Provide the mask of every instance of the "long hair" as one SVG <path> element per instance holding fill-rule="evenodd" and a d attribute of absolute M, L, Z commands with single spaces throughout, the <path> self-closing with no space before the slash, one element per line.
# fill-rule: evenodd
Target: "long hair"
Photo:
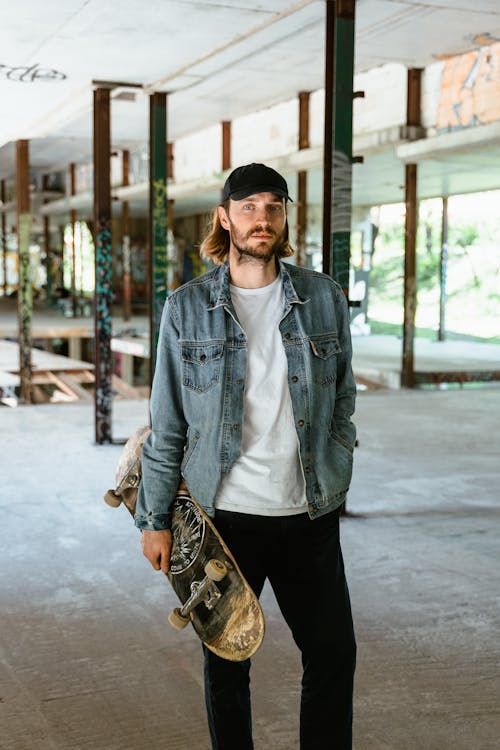
<path fill-rule="evenodd" d="M 219 219 L 218 206 L 213 211 L 212 221 L 207 234 L 200 245 L 200 255 L 218 265 L 223 264 L 226 260 L 229 254 L 230 242 L 230 236 L 228 230 L 224 229 Z M 284 258 L 293 255 L 294 251 L 289 242 L 289 227 L 287 218 L 286 222 L 283 241 L 276 253 L 278 258 Z M 229 200 L 221 204 L 225 209 L 227 214 L 229 213 Z"/>

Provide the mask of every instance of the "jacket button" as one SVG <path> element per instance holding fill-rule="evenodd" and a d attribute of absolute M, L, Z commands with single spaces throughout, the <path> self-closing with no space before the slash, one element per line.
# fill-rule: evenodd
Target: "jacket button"
<path fill-rule="evenodd" d="M 293 376 L 291 379 L 294 383 L 298 382 L 299 379 L 298 376 Z"/>
<path fill-rule="evenodd" d="M 304 426 L 304 420 L 299 420 L 298 422 L 298 426 Z"/>
<path fill-rule="evenodd" d="M 234 425 L 233 423 L 233 429 L 235 430 L 239 429 L 239 424 L 235 423 Z"/>
<path fill-rule="evenodd" d="M 310 473 L 310 467 L 306 466 L 305 468 L 304 466 L 304 472 L 306 473 Z"/>
<path fill-rule="evenodd" d="M 288 331 L 286 334 L 285 332 L 284 338 L 288 340 L 291 338 L 291 335 Z"/>
<path fill-rule="evenodd" d="M 242 379 L 238 379 L 235 381 L 237 385 L 240 385 L 242 383 Z"/>
<path fill-rule="evenodd" d="M 200 361 L 203 362 L 205 362 L 207 358 L 205 354 L 202 354 L 200 357 Z"/>

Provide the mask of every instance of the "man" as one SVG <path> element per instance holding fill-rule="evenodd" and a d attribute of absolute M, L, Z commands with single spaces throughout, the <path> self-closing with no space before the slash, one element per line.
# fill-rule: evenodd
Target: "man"
<path fill-rule="evenodd" d="M 211 517 L 258 597 L 267 577 L 302 655 L 301 750 L 346 750 L 352 746 L 352 691 L 356 649 L 339 537 L 339 514 L 351 477 L 355 429 L 351 421 L 356 391 L 351 368 L 351 347 L 347 303 L 341 288 L 328 276 L 281 262 L 293 252 L 289 244 L 286 205 L 289 198 L 286 180 L 274 170 L 260 163 L 235 168 L 224 185 L 223 202 L 215 211 L 212 230 L 201 246 L 202 254 L 216 263 L 215 269 L 181 287 L 168 298 L 163 314 L 151 401 L 152 432 L 143 449 L 143 477 L 138 498 L 136 525 L 143 530 L 143 552 L 155 569 L 168 570 L 171 546 L 169 509 L 181 478 Z M 248 750 L 253 749 L 249 684 L 250 662 L 226 662 L 205 649 L 205 692 L 210 733 L 214 750 Z"/>

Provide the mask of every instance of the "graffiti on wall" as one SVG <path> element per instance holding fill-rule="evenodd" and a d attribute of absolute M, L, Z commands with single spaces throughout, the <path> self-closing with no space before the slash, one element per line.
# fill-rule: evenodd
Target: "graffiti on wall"
<path fill-rule="evenodd" d="M 36 64 L 29 66 L 11 66 L 0 63 L 0 79 L 5 79 L 14 82 L 29 83 L 33 83 L 37 81 L 58 81 L 66 79 L 66 75 L 58 70 L 43 68 Z"/>
<path fill-rule="evenodd" d="M 484 46 L 461 55 L 444 58 L 436 123 L 437 130 L 441 132 L 466 128 L 477 125 L 490 123 L 500 119 L 500 40 L 482 34 L 473 41 Z"/>
<path fill-rule="evenodd" d="M 96 384 L 95 397 L 96 419 L 96 442 L 99 444 L 112 442 L 111 429 L 112 397 L 112 360 L 111 347 L 112 325 L 111 305 L 112 299 L 112 253 L 111 234 L 106 220 L 101 220 L 99 224 L 95 252 L 95 310 L 96 332 L 95 340 L 96 352 Z"/>

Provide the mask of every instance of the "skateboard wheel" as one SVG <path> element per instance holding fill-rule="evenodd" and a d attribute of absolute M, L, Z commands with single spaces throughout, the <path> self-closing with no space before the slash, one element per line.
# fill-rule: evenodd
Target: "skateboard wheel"
<path fill-rule="evenodd" d="M 110 506 L 116 508 L 120 506 L 121 502 L 121 498 L 116 495 L 113 490 L 108 490 L 104 497 L 104 501 Z"/>
<path fill-rule="evenodd" d="M 227 572 L 227 568 L 225 564 L 220 561 L 216 559 L 211 559 L 206 563 L 204 570 L 207 577 L 213 581 L 220 581 L 226 576 Z"/>
<path fill-rule="evenodd" d="M 189 616 L 183 616 L 179 608 L 175 608 L 170 614 L 168 618 L 169 624 L 175 629 L 179 630 L 183 629 L 187 626 L 190 621 Z"/>

